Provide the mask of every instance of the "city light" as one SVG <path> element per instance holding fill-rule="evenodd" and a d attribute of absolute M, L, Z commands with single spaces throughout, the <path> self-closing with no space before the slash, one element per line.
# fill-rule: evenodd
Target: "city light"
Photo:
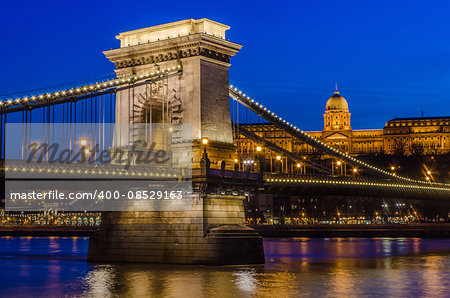
<path fill-rule="evenodd" d="M 281 160 L 281 156 L 277 155 L 279 156 L 276 156 L 277 161 L 278 160 Z"/>
<path fill-rule="evenodd" d="M 82 146 L 86 146 L 87 144 L 87 140 L 85 138 L 81 138 L 83 139 L 80 139 L 80 145 Z"/>
<path fill-rule="evenodd" d="M 209 140 L 207 139 L 209 138 L 202 138 L 202 143 L 203 145 L 207 145 Z"/>
<path fill-rule="evenodd" d="M 258 152 L 262 151 L 262 149 L 259 145 L 258 147 L 257 145 L 256 150 Z"/>

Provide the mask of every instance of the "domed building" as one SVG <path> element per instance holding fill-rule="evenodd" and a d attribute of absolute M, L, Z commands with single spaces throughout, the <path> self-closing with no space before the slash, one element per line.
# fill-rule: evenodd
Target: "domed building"
<path fill-rule="evenodd" d="M 328 99 L 325 106 L 324 121 L 324 128 L 321 134 L 315 132 L 315 136 L 319 138 L 326 143 L 345 152 L 381 152 L 383 148 L 382 130 L 352 130 L 351 125 L 351 114 L 349 111 L 348 102 L 339 92 L 336 88 L 333 95 Z"/>

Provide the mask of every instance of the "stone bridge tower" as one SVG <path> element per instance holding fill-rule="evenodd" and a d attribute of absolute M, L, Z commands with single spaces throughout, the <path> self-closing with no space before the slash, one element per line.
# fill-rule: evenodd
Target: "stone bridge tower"
<path fill-rule="evenodd" d="M 122 33 L 117 36 L 120 41 L 120 48 L 104 52 L 106 57 L 115 64 L 118 77 L 134 74 L 156 73 L 169 68 L 182 68 L 182 73 L 148 85 L 133 85 L 116 93 L 116 123 L 182 123 L 192 125 L 192 138 L 186 142 L 192 151 L 192 165 L 194 169 L 199 167 L 203 152 L 202 138 L 208 138 L 208 156 L 212 166 L 224 160 L 227 169 L 231 168 L 234 151 L 228 89 L 229 83 L 228 74 L 231 57 L 240 50 L 241 45 L 225 40 L 225 33 L 228 26 L 206 19 L 191 19 Z M 192 211 L 168 211 L 110 212 L 103 214 L 101 230 L 90 239 L 88 261 L 107 261 L 197 264 L 252 264 L 265 262 L 261 237 L 253 230 L 245 226 L 245 217 L 243 203 L 244 196 L 227 193 L 196 190 L 193 194 Z M 130 138 L 122 132 L 114 134 L 114 146 L 127 146 Z M 194 174 L 193 181 L 199 185 L 208 185 L 208 174 L 198 176 Z M 152 111 L 148 112 L 150 102 Z M 223 184 L 219 177 L 219 184 Z"/>
<path fill-rule="evenodd" d="M 154 85 L 152 91 L 148 91 L 146 86 L 136 86 L 131 95 L 129 90 L 118 91 L 116 99 L 116 122 L 120 123 L 137 122 L 149 122 L 149 117 L 143 114 L 142 107 L 144 99 L 152 96 L 153 104 L 153 109 L 158 109 L 157 104 L 165 101 L 166 108 L 170 108 L 165 117 L 153 118 L 151 122 L 169 122 L 184 123 L 192 125 L 194 167 L 198 164 L 201 154 L 201 147 L 200 141 L 203 137 L 208 139 L 208 155 L 213 165 L 220 161 L 225 160 L 228 169 L 232 166 L 233 143 L 228 88 L 229 84 L 228 75 L 230 63 L 230 58 L 238 52 L 242 46 L 225 39 L 225 32 L 231 27 L 206 19 L 189 19 L 172 23 L 121 33 L 116 37 L 120 40 L 120 48 L 104 52 L 106 56 L 116 67 L 116 72 L 119 77 L 131 74 L 143 74 L 180 66 L 182 67 L 182 74 L 162 81 Z M 158 97 L 165 98 L 158 101 Z"/>

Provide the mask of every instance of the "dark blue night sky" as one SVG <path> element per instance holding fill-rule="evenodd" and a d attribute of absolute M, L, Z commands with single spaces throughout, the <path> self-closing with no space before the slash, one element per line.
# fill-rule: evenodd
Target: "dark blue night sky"
<path fill-rule="evenodd" d="M 118 47 L 119 43 L 114 36 L 121 32 L 184 19 L 205 17 L 231 26 L 228 36 L 231 40 L 244 45 L 242 51 L 233 58 L 229 81 L 303 129 L 322 130 L 325 101 L 332 93 L 336 81 L 342 94 L 349 102 L 353 128 L 381 128 L 386 121 L 394 117 L 420 116 L 422 107 L 426 116 L 450 115 L 450 1 L 271 1 L 91 1 L 74 1 L 7 1 L 0 10 L 1 46 L 0 52 L 1 66 L 0 94 L 38 88 L 87 79 L 93 79 L 112 72 L 114 67 L 102 54 L 103 50 Z"/>

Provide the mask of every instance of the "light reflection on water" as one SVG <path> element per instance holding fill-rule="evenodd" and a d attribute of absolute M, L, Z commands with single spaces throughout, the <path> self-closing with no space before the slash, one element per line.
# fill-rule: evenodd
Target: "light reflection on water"
<path fill-rule="evenodd" d="M 267 296 L 275 297 L 380 295 L 405 297 L 422 295 L 443 297 L 448 295 L 450 287 L 450 239 L 372 238 L 361 239 L 353 238 L 319 238 L 265 239 L 266 264 L 262 266 L 228 266 L 224 267 L 178 266 L 139 264 L 90 264 L 86 262 L 88 238 L 50 237 L 46 238 L 28 237 L 0 237 L 0 296 L 92 296 L 97 297 L 126 296 L 203 297 L 207 296 L 230 297 Z"/>

